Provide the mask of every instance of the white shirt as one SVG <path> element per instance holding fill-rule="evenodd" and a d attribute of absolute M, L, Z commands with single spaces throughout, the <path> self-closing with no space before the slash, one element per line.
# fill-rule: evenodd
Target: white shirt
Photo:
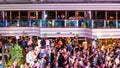
<path fill-rule="evenodd" d="M 34 63 L 34 59 L 32 50 L 31 52 L 30 50 L 26 56 L 26 62 L 30 64 L 31 65 L 35 64 Z"/>
<path fill-rule="evenodd" d="M 120 61 L 119 58 L 116 58 L 115 61 L 116 64 L 119 64 Z"/>

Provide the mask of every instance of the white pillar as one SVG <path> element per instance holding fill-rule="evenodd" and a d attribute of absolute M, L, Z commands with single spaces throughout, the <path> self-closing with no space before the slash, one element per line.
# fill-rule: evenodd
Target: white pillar
<path fill-rule="evenodd" d="M 78 20 L 76 20 L 76 27 L 80 26 L 78 24 Z"/>
<path fill-rule="evenodd" d="M 54 27 L 55 20 L 52 20 L 52 27 Z"/>
<path fill-rule="evenodd" d="M 89 15 L 89 19 L 93 19 L 91 17 L 91 10 L 88 10 L 87 12 Z"/>
<path fill-rule="evenodd" d="M 29 19 L 29 26 L 32 26 L 31 19 Z"/>
<path fill-rule="evenodd" d="M 39 23 L 40 25 L 38 26 L 42 27 L 42 20 L 38 20 L 41 22 Z"/>
<path fill-rule="evenodd" d="M 44 24 L 42 27 L 44 26 L 45 28 L 47 26 L 46 22 L 47 14 L 46 16 L 46 11 L 44 9 L 42 12 L 42 24 Z"/>
<path fill-rule="evenodd" d="M 68 26 L 67 25 L 67 20 L 65 20 L 65 24 L 64 27 Z"/>
<path fill-rule="evenodd" d="M 116 28 L 118 28 L 118 20 L 116 20 Z"/>
<path fill-rule="evenodd" d="M 104 20 L 104 28 L 106 28 L 106 20 Z"/>
<path fill-rule="evenodd" d="M 2 16 L 3 22 L 5 25 L 5 13 L 6 12 L 2 11 Z"/>
<path fill-rule="evenodd" d="M 19 21 L 18 19 L 17 22 L 17 26 L 20 26 Z"/>
<path fill-rule="evenodd" d="M 42 19 L 45 20 L 46 20 L 47 14 L 46 16 L 46 11 L 44 9 L 42 12 Z"/>

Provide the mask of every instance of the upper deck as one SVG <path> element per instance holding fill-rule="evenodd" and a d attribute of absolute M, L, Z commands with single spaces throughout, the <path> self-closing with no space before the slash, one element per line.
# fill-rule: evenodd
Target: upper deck
<path fill-rule="evenodd" d="M 107 38 L 120 38 L 120 16 L 120 4 L 118 3 L 66 3 L 68 4 L 62 3 L 56 3 L 58 4 L 52 3 L 43 3 L 39 4 L 0 4 L 1 16 L 0 19 L 0 33 L 4 35 L 2 36 L 13 36 L 17 35 L 21 36 L 22 34 L 22 32 L 26 32 L 29 35 L 43 37 L 45 36 L 43 35 L 47 33 L 47 37 L 61 37 L 59 36 L 68 37 L 74 37 L 74 34 L 79 34 L 80 36 L 78 37 L 82 37 L 93 38 L 95 35 L 100 36 L 98 37 L 102 39 Z M 58 19 L 57 15 L 58 16 L 63 14 L 62 13 L 66 16 L 65 17 L 64 19 Z M 46 12 L 48 14 L 46 19 L 44 21 L 43 19 L 45 16 L 44 12 Z M 21 19 L 24 17 L 25 17 L 25 19 Z M 72 15 L 69 14 L 73 13 L 72 14 Z M 62 23 L 64 24 L 61 24 Z"/>

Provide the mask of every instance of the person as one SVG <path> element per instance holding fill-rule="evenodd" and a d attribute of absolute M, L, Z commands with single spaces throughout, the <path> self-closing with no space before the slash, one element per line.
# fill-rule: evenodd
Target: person
<path fill-rule="evenodd" d="M 20 68 L 20 67 L 16 65 L 18 64 L 17 61 L 14 61 L 11 67 L 12 68 Z"/>
<path fill-rule="evenodd" d="M 46 68 L 50 68 L 50 63 L 47 63 L 47 64 Z"/>
<path fill-rule="evenodd" d="M 2 60 L 0 60 L 0 68 L 3 68 L 2 64 Z"/>
<path fill-rule="evenodd" d="M 25 63 L 25 68 L 30 68 L 30 64 L 29 63 Z"/>
<path fill-rule="evenodd" d="M 46 48 L 46 43 L 45 39 L 42 39 L 40 43 L 41 44 L 41 48 L 44 49 Z"/>
<path fill-rule="evenodd" d="M 63 67 L 64 65 L 65 59 L 62 53 L 60 53 L 60 56 L 58 58 L 58 65 L 59 67 Z"/>
<path fill-rule="evenodd" d="M 37 59 L 36 58 L 32 67 L 33 68 L 40 68 L 40 66 L 38 62 L 37 63 Z"/>
<path fill-rule="evenodd" d="M 39 62 L 40 66 L 40 68 L 46 68 L 46 63 L 45 56 L 46 55 L 42 56 Z"/>
<path fill-rule="evenodd" d="M 26 55 L 26 62 L 28 63 L 32 66 L 34 63 L 34 58 L 33 53 L 34 55 L 33 51 L 29 51 Z"/>
<path fill-rule="evenodd" d="M 56 26 L 61 26 L 61 19 L 59 14 L 57 17 L 57 19 L 58 25 L 56 22 Z"/>

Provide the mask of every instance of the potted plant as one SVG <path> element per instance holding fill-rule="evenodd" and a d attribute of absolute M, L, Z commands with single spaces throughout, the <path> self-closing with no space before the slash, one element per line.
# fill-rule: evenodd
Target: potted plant
<path fill-rule="evenodd" d="M 20 65 L 22 57 L 23 57 L 22 50 L 22 48 L 17 44 L 11 47 L 10 48 L 10 59 L 8 63 L 9 66 L 13 65 L 11 64 L 14 63 L 16 60 L 19 66 Z"/>

